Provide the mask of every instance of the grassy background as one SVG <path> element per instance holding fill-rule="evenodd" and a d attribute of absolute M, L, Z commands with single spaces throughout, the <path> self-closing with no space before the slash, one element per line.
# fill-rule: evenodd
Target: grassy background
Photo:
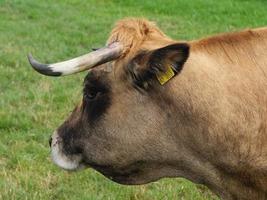
<path fill-rule="evenodd" d="M 49 0 L 0 0 L 0 157 L 0 199 L 117 199 L 217 199 L 206 188 L 181 179 L 166 179 L 143 186 L 121 186 L 108 180 L 93 170 L 88 170 L 76 173 L 69 173 L 61 170 L 50 162 L 49 154 L 48 139 L 52 132 L 66 117 L 81 97 L 81 89 L 84 73 L 74 76 L 62 78 L 52 78 L 39 75 L 32 70 L 27 62 L 26 56 L 28 52 L 32 52 L 37 58 L 44 62 L 54 62 L 82 54 L 89 51 L 91 47 L 98 47 L 103 45 L 115 21 L 126 16 L 141 16 L 156 21 L 163 31 L 173 38 L 180 39 L 194 39 L 215 33 L 252 27 L 264 26 L 267 22 L 267 0 L 222 0 L 218 1 L 210 0 L 155 0 L 151 1 L 137 0 L 92 0 L 88 1 L 68 0 L 55 1 Z"/>

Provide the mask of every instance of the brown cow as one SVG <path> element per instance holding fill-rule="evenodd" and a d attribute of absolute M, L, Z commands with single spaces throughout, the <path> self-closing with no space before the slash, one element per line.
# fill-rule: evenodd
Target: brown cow
<path fill-rule="evenodd" d="M 86 167 L 92 167 L 113 181 L 123 184 L 142 184 L 157 180 L 163 177 L 184 177 L 196 183 L 204 184 L 223 199 L 267 199 L 267 58 L 267 28 L 220 35 L 195 41 L 183 42 L 172 40 L 164 34 L 152 23 L 142 19 L 126 19 L 118 22 L 112 31 L 106 47 L 102 48 L 83 56 L 64 62 L 48 65 L 39 63 L 29 55 L 29 61 L 36 70 L 46 75 L 66 75 L 90 69 L 84 80 L 83 98 L 81 103 L 76 107 L 70 116 L 55 132 L 52 137 L 52 157 L 54 162 L 61 167 L 70 170 L 74 170 Z"/>

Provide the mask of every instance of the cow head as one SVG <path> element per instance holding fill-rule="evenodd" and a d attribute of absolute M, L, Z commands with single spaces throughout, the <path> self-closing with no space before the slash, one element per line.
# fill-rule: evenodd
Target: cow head
<path fill-rule="evenodd" d="M 189 44 L 173 41 L 165 35 L 152 23 L 145 20 L 135 19 L 126 19 L 117 23 L 112 31 L 106 47 L 94 51 L 86 55 L 71 60 L 49 65 L 39 63 L 29 55 L 29 61 L 36 70 L 42 74 L 55 76 L 71 74 L 90 69 L 84 80 L 83 96 L 80 104 L 76 107 L 68 118 L 54 133 L 51 140 L 52 159 L 59 166 L 65 169 L 74 170 L 86 167 L 92 167 L 114 181 L 125 184 L 141 184 L 156 180 L 162 177 L 174 176 L 177 170 L 174 166 L 179 158 L 178 154 L 182 147 L 177 144 L 174 129 L 176 117 L 175 103 L 170 83 L 161 85 L 158 79 L 162 76 L 167 76 L 166 72 L 171 69 L 174 76 L 178 77 L 189 55 Z"/>

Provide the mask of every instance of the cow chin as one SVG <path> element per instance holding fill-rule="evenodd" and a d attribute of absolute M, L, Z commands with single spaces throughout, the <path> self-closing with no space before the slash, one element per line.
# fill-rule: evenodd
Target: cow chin
<path fill-rule="evenodd" d="M 51 156 L 54 163 L 58 166 L 66 170 L 74 171 L 75 170 L 80 170 L 84 168 L 85 168 L 85 166 L 82 162 L 82 156 L 81 154 L 73 155 L 67 155 L 63 152 L 62 147 L 62 141 L 58 135 L 55 131 L 52 137 L 51 150 Z"/>
<path fill-rule="evenodd" d="M 159 180 L 161 178 L 165 176 L 160 173 L 153 173 L 155 172 L 144 168 L 145 167 L 138 166 L 138 164 L 134 164 L 126 166 L 121 168 L 117 168 L 113 166 L 109 165 L 99 165 L 91 163 L 88 165 L 109 179 L 117 183 L 124 185 L 139 185 L 148 183 Z"/>

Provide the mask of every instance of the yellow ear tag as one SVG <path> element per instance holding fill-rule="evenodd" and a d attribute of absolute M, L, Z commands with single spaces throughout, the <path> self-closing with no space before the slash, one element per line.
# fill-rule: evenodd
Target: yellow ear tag
<path fill-rule="evenodd" d="M 156 75 L 158 80 L 159 81 L 161 85 L 163 85 L 168 81 L 174 76 L 175 76 L 175 74 L 172 68 L 170 67 L 172 66 L 168 66 L 166 72 L 161 72 Z"/>

